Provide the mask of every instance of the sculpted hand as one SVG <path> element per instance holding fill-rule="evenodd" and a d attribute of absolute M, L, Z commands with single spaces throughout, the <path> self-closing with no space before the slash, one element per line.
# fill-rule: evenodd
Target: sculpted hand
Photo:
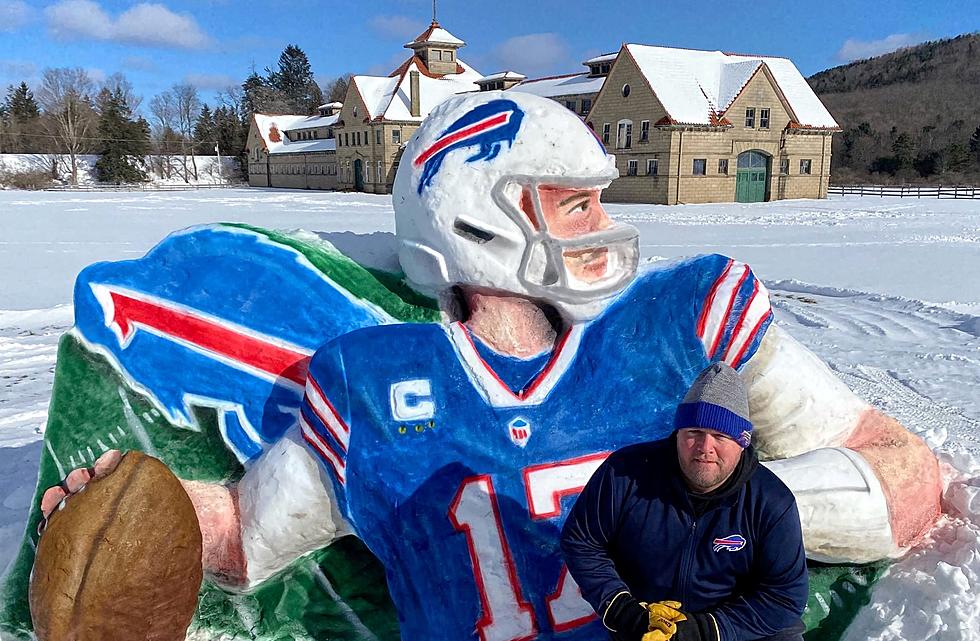
<path fill-rule="evenodd" d="M 70 497 L 82 490 L 89 481 L 106 476 L 117 468 L 122 458 L 122 453 L 118 450 L 109 450 L 100 456 L 91 468 L 79 468 L 72 470 L 60 484 L 47 489 L 43 495 L 40 504 L 42 519 L 38 526 L 38 534 L 43 533 L 50 515 Z"/>

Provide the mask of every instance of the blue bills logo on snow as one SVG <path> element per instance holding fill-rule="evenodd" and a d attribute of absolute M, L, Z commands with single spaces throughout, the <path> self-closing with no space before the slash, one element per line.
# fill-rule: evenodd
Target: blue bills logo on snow
<path fill-rule="evenodd" d="M 720 538 L 715 538 L 713 542 L 713 551 L 718 552 L 725 550 L 732 552 L 736 552 L 742 550 L 746 544 L 746 539 L 741 535 L 735 534 Z"/>
<path fill-rule="evenodd" d="M 138 260 L 90 265 L 78 277 L 75 294 L 76 330 L 86 343 L 112 359 L 129 386 L 150 398 L 168 421 L 180 427 L 200 429 L 194 408 L 213 408 L 217 413 L 218 427 L 227 445 L 242 462 L 257 457 L 295 422 L 303 394 L 309 358 L 321 343 L 353 330 L 389 321 L 384 313 L 356 299 L 309 263 L 293 248 L 273 242 L 258 233 L 230 227 L 212 226 L 174 233 Z"/>
<path fill-rule="evenodd" d="M 419 195 L 430 184 L 439 170 L 446 155 L 456 149 L 478 146 L 480 150 L 465 161 L 492 160 L 497 156 L 503 143 L 513 144 L 525 113 L 513 101 L 500 99 L 478 106 L 454 122 L 427 148 L 413 161 L 415 166 L 425 165 L 418 188 Z"/>

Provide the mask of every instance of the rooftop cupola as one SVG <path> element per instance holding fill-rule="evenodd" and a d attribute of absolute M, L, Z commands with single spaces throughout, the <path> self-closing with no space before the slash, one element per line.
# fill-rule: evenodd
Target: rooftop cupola
<path fill-rule="evenodd" d="M 411 42 L 403 45 L 407 48 L 412 49 L 415 53 L 424 63 L 430 73 L 434 75 L 457 74 L 457 50 L 465 45 L 465 42 L 456 37 L 443 28 L 434 18 L 428 29 Z"/>

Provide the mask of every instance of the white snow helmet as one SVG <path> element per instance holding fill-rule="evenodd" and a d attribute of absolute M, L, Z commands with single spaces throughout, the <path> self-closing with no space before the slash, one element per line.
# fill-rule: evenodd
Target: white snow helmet
<path fill-rule="evenodd" d="M 638 258 L 638 233 L 634 227 L 618 224 L 572 238 L 559 238 L 549 233 L 542 210 L 539 186 L 601 191 L 618 175 L 614 156 L 608 155 L 591 130 L 570 110 L 549 99 L 514 91 L 462 94 L 446 100 L 430 113 L 407 145 L 400 162 L 392 192 L 400 262 L 409 280 L 421 289 L 438 295 L 456 284 L 474 285 L 546 300 L 571 321 L 587 320 L 598 314 L 612 296 L 622 290 L 635 276 Z M 607 260 L 604 276 L 596 280 L 577 279 L 565 265 L 564 253 L 592 250 L 604 250 Z M 520 206 L 526 188 L 531 195 L 535 221 Z"/>

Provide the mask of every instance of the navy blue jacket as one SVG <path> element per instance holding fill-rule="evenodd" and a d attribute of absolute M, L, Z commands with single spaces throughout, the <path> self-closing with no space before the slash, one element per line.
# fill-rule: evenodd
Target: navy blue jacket
<path fill-rule="evenodd" d="M 769 636 L 798 624 L 808 596 L 808 581 L 799 515 L 792 492 L 770 471 L 757 463 L 751 447 L 743 453 L 740 481 L 705 506 L 697 519 L 678 464 L 674 437 L 661 441 L 634 445 L 615 452 L 597 470 L 577 500 L 562 530 L 561 546 L 569 571 L 596 612 L 602 614 L 614 596 L 625 589 L 641 601 L 679 600 L 687 612 L 710 612 L 718 623 L 721 641 L 739 641 Z"/>

